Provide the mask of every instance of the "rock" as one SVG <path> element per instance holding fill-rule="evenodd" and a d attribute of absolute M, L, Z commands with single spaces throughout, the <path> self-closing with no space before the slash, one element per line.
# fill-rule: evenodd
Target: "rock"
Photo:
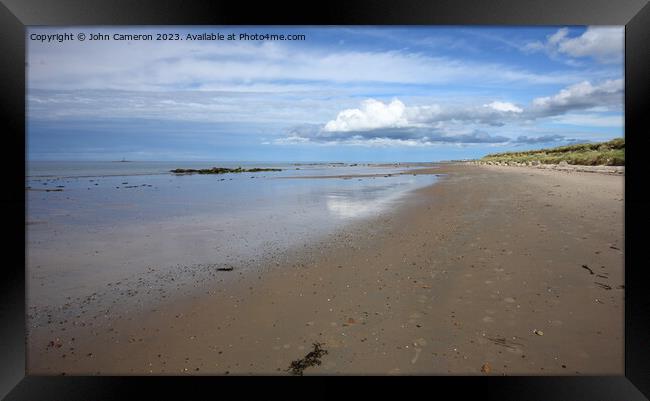
<path fill-rule="evenodd" d="M 539 336 L 543 336 L 544 332 L 543 334 L 543 331 L 535 329 L 534 328 L 533 333 Z"/>
<path fill-rule="evenodd" d="M 563 160 L 564 161 L 560 161 L 559 163 L 559 166 L 568 166 L 568 162 Z"/>
<path fill-rule="evenodd" d="M 240 167 L 234 169 L 226 168 L 215 167 L 207 169 L 184 169 L 178 168 L 170 171 L 171 173 L 180 174 L 191 174 L 195 173 L 202 174 L 219 174 L 234 173 L 253 172 L 282 171 L 281 169 L 273 168 L 260 168 L 244 169 Z"/>
<path fill-rule="evenodd" d="M 489 363 L 486 362 L 486 363 L 482 365 L 481 370 L 482 374 L 483 373 L 489 374 L 491 372 L 491 368 L 489 364 Z"/>

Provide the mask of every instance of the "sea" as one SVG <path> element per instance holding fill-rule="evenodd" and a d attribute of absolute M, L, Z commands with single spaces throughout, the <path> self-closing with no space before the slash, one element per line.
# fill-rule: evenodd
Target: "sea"
<path fill-rule="evenodd" d="M 101 291 L 109 284 L 146 275 L 150 271 L 191 271 L 199 266 L 262 266 L 266 256 L 279 253 L 323 237 L 359 220 L 379 216 L 399 206 L 410 192 L 435 183 L 439 178 L 434 174 L 409 174 L 422 166 L 398 164 L 297 162 L 212 162 L 182 161 L 173 162 L 85 161 L 64 162 L 28 161 L 26 168 L 26 245 L 29 305 L 54 305 Z M 173 174 L 172 168 L 197 169 L 213 167 L 274 168 L 282 171 L 216 174 Z"/>

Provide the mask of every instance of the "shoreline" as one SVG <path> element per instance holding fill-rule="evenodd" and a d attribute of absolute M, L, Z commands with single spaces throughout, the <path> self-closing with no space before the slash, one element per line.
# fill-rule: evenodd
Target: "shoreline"
<path fill-rule="evenodd" d="M 586 173 L 554 174 L 549 171 L 441 164 L 434 171 L 444 177 L 435 184 L 415 191 L 404 206 L 382 217 L 359 222 L 326 240 L 278 256 L 276 265 L 234 280 L 230 287 L 202 288 L 201 295 L 191 296 L 145 313 L 109 318 L 101 330 L 64 324 L 65 332 L 58 332 L 61 346 L 47 347 L 46 335 L 30 336 L 27 370 L 32 374 L 286 374 L 290 363 L 305 356 L 317 341 L 329 352 L 322 359 L 322 365 L 306 369 L 305 374 L 547 374 L 623 374 L 623 288 L 623 191 L 623 177 Z"/>
<path fill-rule="evenodd" d="M 495 168 L 500 167 L 517 167 L 527 169 L 555 170 L 570 173 L 580 172 L 619 175 L 625 175 L 625 166 L 612 166 L 598 165 L 594 166 L 588 165 L 573 165 L 565 163 L 555 164 L 543 164 L 539 163 L 535 164 L 531 163 L 503 162 L 494 162 L 490 161 L 486 162 L 482 161 L 472 161 L 464 163 L 468 165 L 472 165 Z"/>

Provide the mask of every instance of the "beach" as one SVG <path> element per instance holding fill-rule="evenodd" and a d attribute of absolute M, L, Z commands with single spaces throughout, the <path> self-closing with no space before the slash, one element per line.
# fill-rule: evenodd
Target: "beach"
<path fill-rule="evenodd" d="M 270 245 L 262 256 L 241 257 L 227 265 L 209 262 L 210 253 L 202 248 L 192 267 L 158 272 L 167 249 L 153 250 L 151 259 L 141 261 L 145 268 L 129 282 L 110 282 L 114 297 L 105 296 L 101 306 L 93 307 L 97 294 L 79 292 L 70 302 L 69 311 L 44 313 L 29 309 L 27 368 L 29 374 L 104 375 L 154 374 L 233 375 L 262 374 L 287 375 L 291 362 L 305 357 L 317 342 L 327 351 L 316 365 L 304 369 L 304 375 L 391 375 L 616 375 L 624 373 L 624 176 L 548 170 L 520 167 L 440 164 L 416 173 L 438 175 L 436 181 L 416 187 L 392 206 L 285 247 Z M 282 220 L 263 223 L 266 230 L 282 227 Z M 337 175 L 337 180 L 355 179 L 353 173 Z M 209 224 L 203 220 L 205 235 L 211 235 Z"/>

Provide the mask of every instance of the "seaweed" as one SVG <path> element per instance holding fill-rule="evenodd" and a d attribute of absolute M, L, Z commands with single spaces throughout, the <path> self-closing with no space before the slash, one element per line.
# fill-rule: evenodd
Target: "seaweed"
<path fill-rule="evenodd" d="M 606 284 L 605 284 L 598 282 L 593 282 L 597 285 L 602 288 L 606 290 L 611 290 L 612 288 L 612 287 Z"/>
<path fill-rule="evenodd" d="M 301 359 L 296 360 L 292 361 L 287 371 L 294 375 L 302 376 L 305 369 L 312 366 L 316 366 L 321 365 L 321 357 L 327 354 L 329 352 L 321 347 L 325 344 L 319 343 L 313 343 L 314 349 Z"/>

